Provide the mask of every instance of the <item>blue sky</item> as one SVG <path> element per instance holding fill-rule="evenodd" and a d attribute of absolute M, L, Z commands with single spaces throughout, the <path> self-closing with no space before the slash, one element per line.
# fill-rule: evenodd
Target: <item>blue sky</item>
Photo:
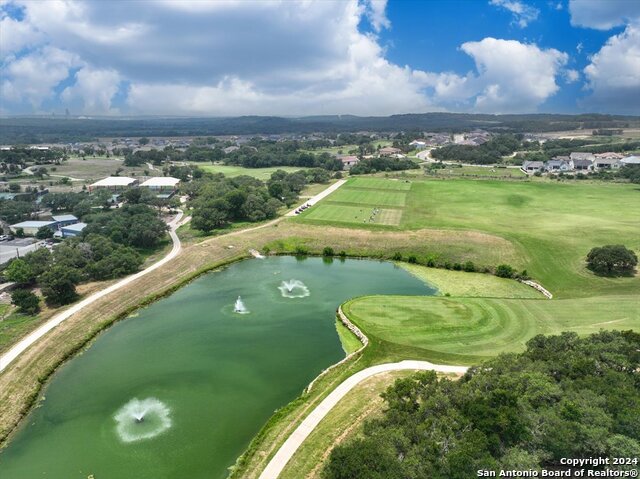
<path fill-rule="evenodd" d="M 486 112 L 491 113 L 554 112 L 570 113 L 591 112 L 640 114 L 640 0 L 428 0 L 354 0 L 303 2 L 272 0 L 147 0 L 143 2 L 95 0 L 0 0 L 0 114 L 63 113 L 94 115 L 196 115 L 200 116 L 352 114 L 369 115 L 434 111 Z"/>

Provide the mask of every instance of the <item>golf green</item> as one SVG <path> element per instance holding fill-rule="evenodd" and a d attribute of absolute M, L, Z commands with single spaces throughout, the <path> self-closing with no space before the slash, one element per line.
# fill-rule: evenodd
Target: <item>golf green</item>
<path fill-rule="evenodd" d="M 92 474 L 96 479 L 221 478 L 275 410 L 292 401 L 319 372 L 344 356 L 334 324 L 335 308 L 348 298 L 371 294 L 429 295 L 434 291 L 402 269 L 388 263 L 374 261 L 274 258 L 247 260 L 201 278 L 106 331 L 87 350 L 62 367 L 43 391 L 41 400 L 0 455 L 1 479 L 26 479 L 45 477 L 52 479 L 85 479 Z M 235 312 L 245 307 L 248 314 Z"/>

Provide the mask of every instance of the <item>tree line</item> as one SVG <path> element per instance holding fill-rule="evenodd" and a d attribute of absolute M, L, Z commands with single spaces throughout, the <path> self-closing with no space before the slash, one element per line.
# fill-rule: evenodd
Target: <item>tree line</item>
<path fill-rule="evenodd" d="M 421 373 L 410 378 L 399 380 L 383 394 L 385 408 L 382 417 L 366 422 L 363 436 L 336 446 L 322 472 L 325 479 L 402 479 L 411 478 L 464 479 L 477 476 L 477 470 L 568 470 L 561 462 L 561 458 L 607 457 L 637 457 L 640 446 L 640 384 L 636 375 L 640 364 L 640 335 L 631 331 L 611 331 L 580 338 L 574 333 L 564 333 L 558 336 L 536 336 L 527 343 L 525 352 L 518 354 L 505 354 L 471 369 L 459 380 L 439 379 L 434 372 Z M 637 468 L 637 464 L 605 466 L 615 470 Z"/>

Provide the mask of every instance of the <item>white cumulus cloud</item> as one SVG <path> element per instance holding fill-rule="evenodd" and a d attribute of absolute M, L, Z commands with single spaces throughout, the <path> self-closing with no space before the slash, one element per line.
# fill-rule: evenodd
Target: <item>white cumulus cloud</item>
<path fill-rule="evenodd" d="M 592 93 L 588 100 L 589 104 L 594 104 L 607 109 L 614 108 L 618 111 L 623 111 L 636 114 L 640 111 L 640 26 L 630 25 L 621 34 L 612 36 L 600 50 L 592 56 L 590 64 L 583 70 L 587 81 L 587 87 Z"/>
<path fill-rule="evenodd" d="M 562 77 L 567 54 L 511 40 L 489 38 L 463 44 L 460 50 L 473 58 L 477 69 L 466 73 L 421 71 L 389 62 L 376 33 L 391 27 L 384 0 L 313 1 L 249 0 L 148 0 L 144 2 L 108 2 L 97 0 L 12 0 L 12 4 L 24 10 L 24 20 L 4 17 L 13 34 L 2 69 L 3 108 L 15 111 L 36 111 L 55 100 L 60 107 L 69 107 L 73 112 L 204 115 L 275 114 L 282 115 L 343 114 L 377 115 L 440 110 L 447 108 L 499 112 L 533 111 L 558 91 L 556 79 Z M 513 13 L 520 25 L 537 17 L 520 1 L 492 0 Z M 363 18 L 372 26 L 372 34 L 359 30 Z"/>
<path fill-rule="evenodd" d="M 525 28 L 530 23 L 538 18 L 540 11 L 536 8 L 529 5 L 519 0 L 489 0 L 491 5 L 503 8 L 512 13 L 513 18 L 513 22 L 521 28 Z"/>
<path fill-rule="evenodd" d="M 587 0 L 570 0 L 569 5 L 569 9 L 571 17 L 571 25 L 602 30 L 608 30 L 616 26 L 623 25 L 636 20 L 640 19 L 640 1 L 636 0 L 605 0 L 601 1 Z"/>

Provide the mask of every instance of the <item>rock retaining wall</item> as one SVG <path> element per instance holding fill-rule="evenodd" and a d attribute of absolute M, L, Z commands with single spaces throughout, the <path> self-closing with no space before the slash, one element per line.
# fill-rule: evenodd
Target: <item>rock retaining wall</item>
<path fill-rule="evenodd" d="M 347 355 L 344 359 L 322 371 L 305 389 L 305 393 L 308 393 L 312 388 L 316 381 L 335 368 L 350 360 L 361 353 L 368 344 L 369 341 L 367 336 L 355 325 L 351 322 L 343 312 L 341 305 L 337 311 L 337 316 L 341 323 L 346 327 L 359 339 L 362 344 L 362 347 L 355 351 Z"/>

